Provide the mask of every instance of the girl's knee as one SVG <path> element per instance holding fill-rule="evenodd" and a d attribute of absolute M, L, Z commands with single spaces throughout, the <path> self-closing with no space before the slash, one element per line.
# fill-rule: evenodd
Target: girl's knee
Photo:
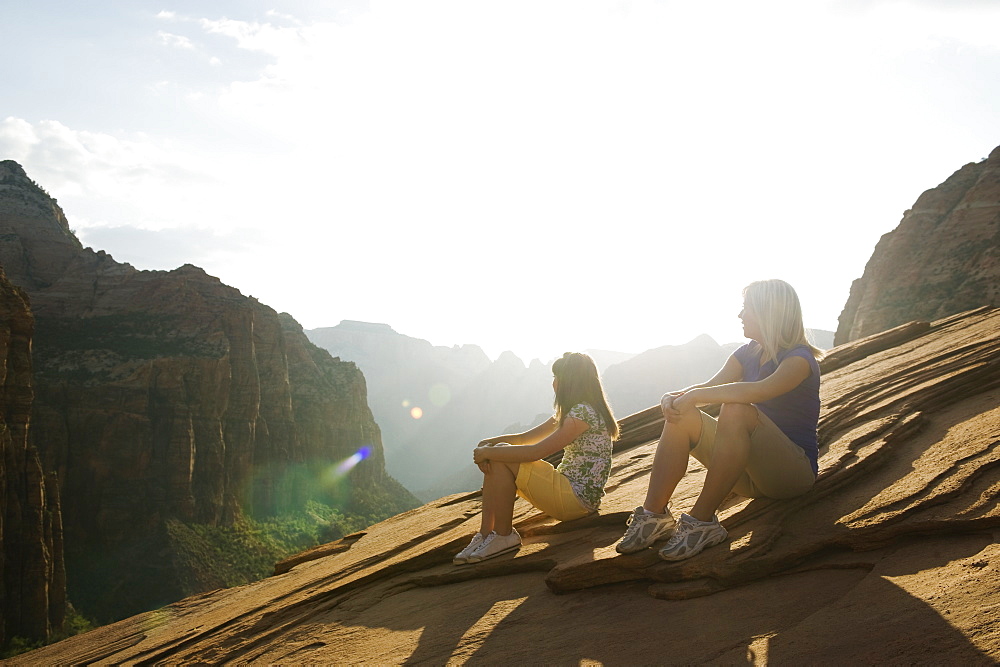
<path fill-rule="evenodd" d="M 519 464 L 515 463 L 499 462 L 493 461 L 486 473 L 487 476 L 501 476 L 516 479 L 519 469 Z"/>

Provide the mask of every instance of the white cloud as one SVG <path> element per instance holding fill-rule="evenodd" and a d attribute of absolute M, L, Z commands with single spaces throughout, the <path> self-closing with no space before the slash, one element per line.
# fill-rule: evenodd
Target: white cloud
<path fill-rule="evenodd" d="M 190 39 L 184 36 L 174 34 L 161 31 L 157 33 L 157 34 L 162 44 L 170 47 L 188 50 L 194 50 L 195 46 Z"/>
<path fill-rule="evenodd" d="M 170 226 L 184 219 L 177 211 L 191 204 L 180 205 L 179 192 L 199 190 L 200 198 L 216 178 L 193 166 L 190 155 L 172 150 L 141 134 L 127 139 L 108 134 L 74 130 L 56 121 L 41 121 L 32 125 L 21 118 L 9 117 L 0 123 L 0 152 L 21 163 L 33 178 L 58 198 L 69 215 L 78 205 L 83 217 L 82 225 L 103 223 L 118 224 L 130 223 L 156 228 Z"/>

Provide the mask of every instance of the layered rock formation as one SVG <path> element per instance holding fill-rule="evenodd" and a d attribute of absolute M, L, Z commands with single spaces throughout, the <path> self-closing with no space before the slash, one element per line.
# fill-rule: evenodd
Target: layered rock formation
<path fill-rule="evenodd" d="M 15 162 L 0 162 L 0 260 L 11 281 L 29 293 L 37 324 L 34 351 L 36 394 L 31 434 L 47 470 L 57 473 L 61 491 L 70 597 L 85 614 L 103 620 L 138 612 L 223 583 L 188 571 L 173 553 L 169 523 L 174 520 L 212 526 L 230 526 L 246 514 L 256 518 L 283 514 L 312 498 L 361 514 L 387 516 L 415 505 L 413 497 L 385 472 L 380 432 L 367 406 L 364 378 L 354 364 L 337 360 L 308 342 L 299 324 L 188 264 L 173 271 L 139 271 L 103 253 L 81 248 L 56 203 L 32 183 Z M 363 449 L 369 455 L 346 474 L 338 474 L 334 466 Z"/>
<path fill-rule="evenodd" d="M 888 329 L 912 320 L 932 320 L 983 305 L 1000 305 L 1000 150 L 999 146 L 982 162 L 965 165 L 939 186 L 923 193 L 904 215 L 897 228 L 880 239 L 866 267 L 863 276 L 852 284 L 849 298 L 839 319 L 834 343 L 839 344 Z"/>
<path fill-rule="evenodd" d="M 0 646 L 13 637 L 21 637 L 36 641 L 48 639 L 54 632 L 62 629 L 66 611 L 65 584 L 58 488 L 53 476 L 44 474 L 36 449 L 27 441 L 33 396 L 31 354 L 31 341 L 34 325 L 24 294 L 10 283 L 0 268 L 0 620 Z"/>
<path fill-rule="evenodd" d="M 607 496 L 598 515 L 559 524 L 518 500 L 514 518 L 525 544 L 516 554 L 457 568 L 449 562 L 478 526 L 478 494 L 446 497 L 278 565 L 275 576 L 250 585 L 191 598 L 19 657 L 14 664 L 106 662 L 111 663 L 480 663 L 745 664 L 995 664 L 1000 658 L 1000 625 L 995 612 L 1000 585 L 1000 310 L 985 308 L 934 322 L 914 323 L 833 350 L 823 364 L 820 477 L 814 490 L 798 499 L 782 501 L 729 498 L 720 514 L 730 540 L 688 561 L 665 563 L 653 551 L 623 556 L 613 551 L 629 511 L 643 499 L 661 420 L 655 407 L 624 419 Z M 691 508 L 705 471 L 694 460 L 674 499 L 677 513 Z"/>

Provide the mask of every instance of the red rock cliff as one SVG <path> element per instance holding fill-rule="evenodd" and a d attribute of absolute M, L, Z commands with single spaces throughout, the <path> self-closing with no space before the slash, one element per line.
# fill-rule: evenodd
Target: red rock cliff
<path fill-rule="evenodd" d="M 0 646 L 15 636 L 36 640 L 47 640 L 52 632 L 62 628 L 66 607 L 65 572 L 63 562 L 61 520 L 59 512 L 58 489 L 52 477 L 44 475 L 37 451 L 27 441 L 33 394 L 32 385 L 31 340 L 34 324 L 23 293 L 11 284 L 0 268 L 0 463 L 0 616 Z"/>
<path fill-rule="evenodd" d="M 883 331 L 913 320 L 933 320 L 984 305 L 1000 305 L 1000 150 L 999 146 L 982 162 L 965 165 L 939 186 L 923 193 L 894 230 L 881 238 L 866 266 L 863 276 L 852 284 L 848 300 L 840 316 L 834 344 L 840 344 Z"/>
<path fill-rule="evenodd" d="M 62 494 L 70 598 L 87 613 L 103 620 L 141 611 L 222 582 L 188 576 L 172 558 L 165 523 L 173 519 L 216 526 L 230 525 L 244 515 L 264 517 L 302 506 L 307 498 L 321 499 L 351 512 L 390 514 L 416 505 L 414 498 L 385 472 L 380 432 L 367 406 L 364 378 L 354 364 L 339 361 L 308 342 L 297 323 L 189 264 L 172 271 L 140 271 L 103 253 L 80 247 L 55 202 L 33 184 L 15 162 L 0 162 L 0 258 L 11 280 L 29 293 L 37 325 L 35 347 L 36 396 L 32 436 L 47 469 L 57 472 Z M 365 446 L 372 452 L 343 479 L 332 480 L 323 472 Z"/>

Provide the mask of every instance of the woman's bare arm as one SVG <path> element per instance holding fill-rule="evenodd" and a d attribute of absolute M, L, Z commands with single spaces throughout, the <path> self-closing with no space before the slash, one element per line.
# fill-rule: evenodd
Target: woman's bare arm
<path fill-rule="evenodd" d="M 714 376 L 704 383 L 693 385 L 682 390 L 667 393 L 661 399 L 661 409 L 665 415 L 670 411 L 673 401 L 679 397 L 693 390 L 733 383 L 737 382 L 741 380 L 743 371 L 742 364 L 738 361 L 734 355 L 730 355 L 727 359 L 724 365 Z"/>
<path fill-rule="evenodd" d="M 682 412 L 700 405 L 719 403 L 758 403 L 766 401 L 789 392 L 810 376 L 812 370 L 808 362 L 803 357 L 793 356 L 784 359 L 769 377 L 753 382 L 736 382 L 693 389 L 674 399 L 670 407 L 671 414 L 677 416 Z"/>

